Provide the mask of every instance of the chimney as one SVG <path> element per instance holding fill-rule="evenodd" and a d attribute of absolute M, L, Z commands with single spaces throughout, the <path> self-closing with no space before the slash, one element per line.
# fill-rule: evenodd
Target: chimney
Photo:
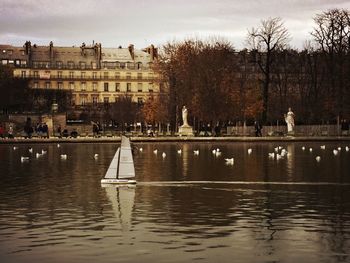
<path fill-rule="evenodd" d="M 31 42 L 30 41 L 26 41 L 24 46 L 25 48 L 25 53 L 26 55 L 30 55 L 31 51 Z"/>
<path fill-rule="evenodd" d="M 152 43 L 151 45 L 148 49 L 148 52 L 151 56 L 151 61 L 155 61 L 153 60 L 156 59 L 158 56 L 158 52 L 157 47 L 156 49 Z"/>
<path fill-rule="evenodd" d="M 128 49 L 133 60 L 134 60 L 134 45 L 132 44 L 131 43 L 128 47 Z"/>
<path fill-rule="evenodd" d="M 53 43 L 54 42 L 50 41 L 49 48 L 50 53 L 50 57 L 51 63 L 53 60 L 54 55 L 53 48 Z"/>

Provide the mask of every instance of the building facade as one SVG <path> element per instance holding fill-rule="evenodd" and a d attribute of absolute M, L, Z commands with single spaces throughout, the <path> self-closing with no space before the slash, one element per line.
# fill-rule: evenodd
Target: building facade
<path fill-rule="evenodd" d="M 23 47 L 19 47 L 8 45 L 0 45 L 0 60 L 2 65 L 8 65 L 13 67 L 14 77 L 29 78 L 30 87 L 36 89 L 53 89 L 70 90 L 72 93 L 72 105 L 92 105 L 102 103 L 112 103 L 122 96 L 130 96 L 133 102 L 143 103 L 150 95 L 157 95 L 164 92 L 161 84 L 157 81 L 157 77 L 152 69 L 152 64 L 157 58 L 157 49 L 152 45 L 142 50 L 136 50 L 132 44 L 125 48 L 102 48 L 101 43 L 94 43 L 90 45 L 83 44 L 79 47 L 55 47 L 52 42 L 47 46 L 38 46 L 27 41 Z"/>

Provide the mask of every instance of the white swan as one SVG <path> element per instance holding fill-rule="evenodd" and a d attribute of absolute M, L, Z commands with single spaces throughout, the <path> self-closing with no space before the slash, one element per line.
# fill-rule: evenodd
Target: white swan
<path fill-rule="evenodd" d="M 234 158 L 225 158 L 226 164 L 233 165 L 234 163 Z"/>
<path fill-rule="evenodd" d="M 152 152 L 155 154 L 159 153 L 158 152 L 158 150 L 156 149 Z"/>
<path fill-rule="evenodd" d="M 164 151 L 162 154 L 163 159 L 164 158 L 166 157 L 166 153 Z"/>
<path fill-rule="evenodd" d="M 182 150 L 180 149 L 176 151 L 178 152 L 176 153 L 181 154 L 182 152 Z"/>
<path fill-rule="evenodd" d="M 320 162 L 321 158 L 320 156 L 316 156 L 316 158 L 315 158 L 317 162 Z"/>
<path fill-rule="evenodd" d="M 66 160 L 67 158 L 67 154 L 62 154 L 60 155 L 61 159 Z"/>
<path fill-rule="evenodd" d="M 338 154 L 338 150 L 334 149 L 333 152 L 334 155 L 336 156 Z"/>
<path fill-rule="evenodd" d="M 252 153 L 252 149 L 250 147 L 247 151 L 249 155 Z"/>
<path fill-rule="evenodd" d="M 199 150 L 195 150 L 193 151 L 194 155 L 199 155 Z"/>
<path fill-rule="evenodd" d="M 29 161 L 29 157 L 21 156 L 21 162 L 28 161 Z"/>

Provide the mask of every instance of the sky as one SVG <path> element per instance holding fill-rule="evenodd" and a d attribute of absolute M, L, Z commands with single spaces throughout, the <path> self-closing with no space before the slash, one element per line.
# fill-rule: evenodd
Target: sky
<path fill-rule="evenodd" d="M 230 41 L 238 51 L 246 46 L 245 40 L 249 29 L 259 26 L 262 19 L 267 19 L 273 17 L 281 17 L 291 36 L 290 46 L 301 50 L 306 40 L 311 40 L 310 33 L 314 27 L 313 19 L 315 15 L 334 8 L 344 8 L 350 10 L 350 0 L 122 0 L 4 0 L 0 0 L 0 44 L 9 44 L 17 46 L 22 46 L 28 40 L 37 45 L 48 45 L 51 40 L 57 46 L 79 46 L 84 42 L 88 44 L 99 42 L 104 47 L 125 47 L 133 43 L 138 50 L 153 44 L 159 47 L 167 42 L 180 41 L 190 38 L 206 39 L 212 37 L 219 37 Z"/>

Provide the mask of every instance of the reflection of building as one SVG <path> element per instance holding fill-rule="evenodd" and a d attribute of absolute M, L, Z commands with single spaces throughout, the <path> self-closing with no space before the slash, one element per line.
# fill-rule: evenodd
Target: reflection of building
<path fill-rule="evenodd" d="M 142 102 L 151 94 L 157 94 L 162 91 L 159 84 L 155 80 L 154 71 L 151 69 L 153 61 L 157 58 L 157 49 L 152 45 L 144 50 L 136 50 L 132 44 L 127 48 L 102 48 L 101 43 L 94 43 L 90 45 L 83 44 L 79 47 L 55 47 L 51 41 L 49 46 L 43 46 L 31 45 L 31 42 L 27 41 L 22 48 L 8 45 L 0 45 L 0 59 L 2 65 L 9 65 L 14 67 L 14 76 L 30 79 L 30 87 L 38 89 L 54 89 L 71 90 L 73 95 L 72 104 L 80 105 L 115 102 L 117 98 L 123 95 L 129 95 L 134 102 Z"/>

